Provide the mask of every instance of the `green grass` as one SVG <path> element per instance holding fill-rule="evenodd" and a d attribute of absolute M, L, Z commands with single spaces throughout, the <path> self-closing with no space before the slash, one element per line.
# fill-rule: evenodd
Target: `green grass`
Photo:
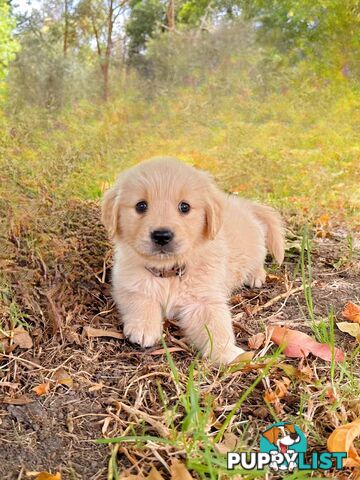
<path fill-rule="evenodd" d="M 248 478 L 262 478 L 265 474 L 237 469 L 230 473 L 226 468 L 226 457 L 216 450 L 216 444 L 220 442 L 231 421 L 257 385 L 269 372 L 274 364 L 278 361 L 279 354 L 275 354 L 261 373 L 249 387 L 245 389 L 231 411 L 227 415 L 221 427 L 215 435 L 210 433 L 210 427 L 212 423 L 212 410 L 213 398 L 209 396 L 202 397 L 201 392 L 200 379 L 205 373 L 197 362 L 192 362 L 189 369 L 189 374 L 185 385 L 179 381 L 179 374 L 171 355 L 165 346 L 167 352 L 166 354 L 175 387 L 179 393 L 179 400 L 175 406 L 167 405 L 163 392 L 164 405 L 171 428 L 171 438 L 167 438 L 145 435 L 138 435 L 96 440 L 101 444 L 134 443 L 140 446 L 150 442 L 156 446 L 156 444 L 163 444 L 185 453 L 187 467 L 199 474 L 201 478 L 218 479 L 220 474 L 226 473 L 230 477 L 235 475 L 244 474 Z M 242 444 L 246 444 L 246 431 L 243 431 L 243 438 L 239 439 Z M 174 420 L 179 416 L 179 412 L 183 412 L 181 416 L 181 422 Z M 113 465 L 113 453 L 109 464 Z"/>
<path fill-rule="evenodd" d="M 171 437 L 167 438 L 144 434 L 136 434 L 135 429 L 139 430 L 139 425 L 133 425 L 134 434 L 113 438 L 104 438 L 96 441 L 100 444 L 115 444 L 109 459 L 109 480 L 115 480 L 120 478 L 121 473 L 117 466 L 116 458 L 119 444 L 132 444 L 139 449 L 146 448 L 150 441 L 153 448 L 160 446 L 166 446 L 173 451 L 181 452 L 181 456 L 185 456 L 187 468 L 198 474 L 200 478 L 215 480 L 241 475 L 245 478 L 268 478 L 268 470 L 260 471 L 247 471 L 236 467 L 232 472 L 226 469 L 226 455 L 219 452 L 216 446 L 221 442 L 226 431 L 232 431 L 231 422 L 236 417 L 245 401 L 264 377 L 268 375 L 281 358 L 280 348 L 272 356 L 267 357 L 270 361 L 257 377 L 242 393 L 238 401 L 226 417 L 222 425 L 215 434 L 211 432 L 213 397 L 201 395 L 201 376 L 206 374 L 202 367 L 195 361 L 191 363 L 186 385 L 179 380 L 180 376 L 173 359 L 165 345 L 167 359 L 174 385 L 179 395 L 179 400 L 175 406 L 168 405 L 162 389 L 163 408 L 170 427 Z M 338 388 L 348 385 L 348 389 L 344 393 L 344 398 L 360 393 L 358 383 L 345 362 L 339 367 L 340 375 L 333 387 Z M 306 411 L 310 397 L 302 393 L 299 415 L 295 416 L 291 415 L 287 420 L 292 421 L 302 428 L 306 428 L 309 433 L 316 438 L 317 433 L 311 421 L 307 421 L 303 415 Z M 237 432 L 238 445 L 234 451 L 258 451 L 257 438 L 250 439 L 245 425 L 241 433 Z M 308 478 L 324 478 L 313 472 L 297 471 L 296 473 L 282 475 L 285 480 Z M 340 407 L 341 401 L 332 407 L 334 412 Z M 231 368 L 222 372 L 224 377 L 231 372 Z M 323 385 L 320 381 L 317 387 L 321 389 Z M 280 421 L 275 414 L 274 421 Z M 318 439 L 320 444 L 323 439 Z"/>
<path fill-rule="evenodd" d="M 249 83 L 245 85 L 234 75 L 234 83 L 231 95 L 211 86 L 211 80 L 197 89 L 180 88 L 168 96 L 146 100 L 140 93 L 129 90 L 106 106 L 93 105 L 82 103 L 58 114 L 56 118 L 34 110 L 22 111 L 15 117 L 0 117 L 0 127 L 4 133 L 0 141 L 0 163 L 2 174 L 6 180 L 0 190 L 3 199 L 14 198 L 14 203 L 25 207 L 37 198 L 47 196 L 58 199 L 75 197 L 97 199 L 122 169 L 146 158 L 157 155 L 174 155 L 212 172 L 224 189 L 265 201 L 308 218 L 313 218 L 325 211 L 352 222 L 360 202 L 358 184 L 359 180 L 358 161 L 360 150 L 360 135 L 357 127 L 360 122 L 360 94 L 356 85 L 344 82 L 315 88 L 308 85 L 286 85 L 286 91 L 275 90 L 260 95 Z"/>

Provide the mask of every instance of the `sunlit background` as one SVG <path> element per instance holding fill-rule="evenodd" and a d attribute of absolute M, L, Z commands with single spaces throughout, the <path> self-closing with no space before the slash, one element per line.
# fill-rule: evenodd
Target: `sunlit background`
<path fill-rule="evenodd" d="M 359 82 L 360 74 L 359 5 L 357 1 L 319 0 L 313 2 L 288 0 L 255 1 L 237 0 L 147 0 L 143 1 L 59 0 L 3 2 L 1 9 L 1 112 L 3 197 L 12 199 L 13 206 L 41 201 L 45 194 L 55 198 L 98 198 L 117 172 L 126 166 L 153 155 L 174 155 L 213 172 L 222 186 L 230 191 L 267 201 L 296 214 L 315 216 L 329 211 L 343 220 L 353 222 L 359 200 Z"/>

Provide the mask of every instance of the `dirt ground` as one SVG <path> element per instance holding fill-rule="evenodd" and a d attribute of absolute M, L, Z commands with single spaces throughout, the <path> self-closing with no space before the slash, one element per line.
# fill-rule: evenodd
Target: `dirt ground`
<path fill-rule="evenodd" d="M 145 351 L 120 338 L 102 337 L 94 338 L 86 327 L 122 331 L 118 315 L 111 298 L 109 283 L 111 263 L 111 249 L 99 220 L 98 206 L 94 203 L 72 201 L 61 209 L 48 205 L 44 206 L 42 220 L 24 221 L 12 227 L 5 243 L 3 289 L 1 308 L 4 330 L 23 323 L 29 330 L 33 345 L 30 349 L 9 343 L 0 358 L 0 480 L 25 479 L 29 471 L 61 471 L 63 479 L 106 480 L 110 450 L 108 446 L 95 444 L 95 439 L 122 435 L 132 423 L 136 432 L 158 435 L 156 428 L 145 424 L 123 405 L 131 406 L 161 422 L 162 408 L 157 386 L 159 381 L 168 399 L 176 400 L 177 393 L 171 380 L 171 373 L 161 345 Z M 297 267 L 299 260 L 299 240 L 295 233 L 290 239 L 286 261 L 279 271 L 269 265 L 269 276 L 265 288 L 235 292 L 231 300 L 238 343 L 246 347 L 249 338 L 272 324 L 286 325 L 312 334 L 306 323 L 306 309 L 303 292 L 295 289 L 301 286 L 301 276 Z M 345 229 L 338 225 L 331 225 L 318 231 L 312 251 L 313 273 L 313 297 L 316 315 L 326 318 L 332 305 L 336 317 L 341 319 L 341 311 L 347 302 L 360 303 L 359 265 L 354 246 L 349 250 Z M 212 395 L 216 401 L 215 414 L 219 416 L 238 400 L 239 396 L 256 378 L 256 371 L 223 374 L 203 361 L 206 374 L 201 381 L 201 392 Z M 334 418 L 319 401 L 311 418 L 315 432 L 307 438 L 312 449 L 325 449 L 325 440 L 341 417 L 342 409 L 348 406 L 347 420 L 351 421 L 360 411 L 358 398 L 344 398 L 338 411 L 334 408 Z M 165 449 L 158 455 L 150 448 L 141 450 L 129 444 L 119 448 L 118 459 L 119 470 L 132 473 L 147 472 L 153 463 L 166 476 L 165 464 L 173 453 Z M 242 406 L 238 419 L 248 420 L 248 438 L 255 438 L 273 419 L 264 401 L 264 384 L 260 383 Z M 194 358 L 194 351 L 184 343 L 181 333 L 174 324 L 166 323 L 165 339 L 182 379 L 185 383 L 189 366 Z M 301 389 L 309 388 L 305 385 L 292 389 L 282 402 L 280 419 L 298 415 Z M 336 345 L 348 354 L 356 348 L 356 340 L 348 335 L 335 330 Z M 328 366 L 321 360 L 309 357 L 309 363 L 322 373 Z M 44 383 L 50 391 L 39 396 L 33 389 Z M 267 302 L 277 297 L 277 301 L 266 307 Z M 288 360 L 296 366 L 298 360 Z M 255 314 L 252 309 L 261 306 Z"/>

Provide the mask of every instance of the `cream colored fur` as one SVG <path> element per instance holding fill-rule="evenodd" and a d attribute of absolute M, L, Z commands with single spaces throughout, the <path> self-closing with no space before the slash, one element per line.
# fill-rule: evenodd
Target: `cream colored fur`
<path fill-rule="evenodd" d="M 122 316 L 125 334 L 130 341 L 148 347 L 157 343 L 161 337 L 164 317 L 176 319 L 187 337 L 205 355 L 217 363 L 229 363 L 244 351 L 236 345 L 230 312 L 227 302 L 232 290 L 243 284 L 260 287 L 265 280 L 264 261 L 267 247 L 280 264 L 284 258 L 284 236 L 281 218 L 277 212 L 271 208 L 224 193 L 218 189 L 209 175 L 173 158 L 156 158 L 140 164 L 122 173 L 113 187 L 105 194 L 102 210 L 102 219 L 114 243 L 115 253 L 113 273 L 113 295 Z M 156 253 L 150 237 L 151 231 L 165 227 L 173 232 L 172 252 Z M 176 264 L 187 266 L 184 277 L 158 278 L 144 267 L 170 268 Z M 141 200 L 148 201 L 148 211 L 144 214 L 137 213 L 134 206 Z M 183 200 L 190 204 L 190 212 L 186 214 L 179 213 L 178 205 Z"/>

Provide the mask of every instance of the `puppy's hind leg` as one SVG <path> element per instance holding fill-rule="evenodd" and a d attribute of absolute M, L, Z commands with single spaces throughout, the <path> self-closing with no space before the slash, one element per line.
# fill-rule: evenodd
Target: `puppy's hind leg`
<path fill-rule="evenodd" d="M 244 282 L 244 284 L 252 288 L 257 287 L 255 288 L 260 288 L 265 283 L 266 277 L 266 272 L 263 266 L 262 265 L 259 267 L 253 272 L 247 275 L 247 277 Z"/>

